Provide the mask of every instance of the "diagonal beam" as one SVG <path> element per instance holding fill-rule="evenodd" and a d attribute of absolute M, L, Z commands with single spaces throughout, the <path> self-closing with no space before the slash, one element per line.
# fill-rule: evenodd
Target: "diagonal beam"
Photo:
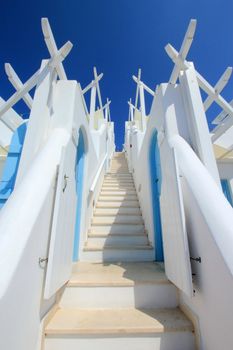
<path fill-rule="evenodd" d="M 152 95 L 154 98 L 155 92 L 151 89 L 144 83 L 140 80 L 139 81 L 137 77 L 133 75 L 132 77 L 134 81 L 138 84 L 141 84 L 146 91 L 151 95 Z"/>
<path fill-rule="evenodd" d="M 44 35 L 44 39 L 49 52 L 51 57 L 56 56 L 58 52 L 58 50 L 52 31 L 49 23 L 48 18 L 42 18 L 41 21 L 42 30 Z M 62 62 L 61 62 L 56 66 L 56 70 L 60 79 L 63 80 L 67 80 L 67 78 Z"/>
<path fill-rule="evenodd" d="M 228 115 L 224 110 L 220 112 L 217 117 L 214 118 L 211 123 L 214 125 L 218 125 L 217 126 L 223 122 Z M 233 98 L 229 103 L 233 108 Z M 214 133 L 214 130 L 213 131 Z"/>
<path fill-rule="evenodd" d="M 72 48 L 72 43 L 68 41 L 65 45 L 63 45 L 61 49 L 58 50 L 58 53 L 49 60 L 48 60 L 46 64 L 42 70 L 39 69 L 30 79 L 22 85 L 21 89 L 17 91 L 1 106 L 0 111 L 0 118 L 4 123 L 6 125 L 13 131 L 11 126 L 7 123 L 7 121 L 2 118 L 1 118 L 8 109 L 9 109 L 15 104 L 26 94 L 36 85 L 42 81 L 50 71 L 51 67 L 54 68 L 61 62 L 62 62 L 69 53 Z"/>
<path fill-rule="evenodd" d="M 226 123 L 223 124 L 225 125 L 219 125 L 218 131 L 212 136 L 212 140 L 213 142 L 217 139 L 224 133 L 228 130 L 227 129 L 233 125 L 233 109 L 231 105 L 220 95 L 218 93 L 217 96 L 215 90 L 196 70 L 196 76 L 198 81 L 199 87 L 207 93 L 228 115 L 229 113 L 229 118 Z M 164 48 L 169 56 L 173 61 L 180 69 L 181 70 L 185 70 L 189 68 L 190 67 L 190 63 L 186 61 L 183 61 L 179 56 L 178 52 L 169 44 Z"/>
<path fill-rule="evenodd" d="M 191 46 L 194 36 L 196 28 L 197 21 L 195 19 L 191 19 L 189 25 L 182 43 L 180 51 L 178 55 L 184 61 L 186 58 Z M 169 82 L 173 84 L 175 84 L 178 78 L 180 69 L 179 68 L 176 64 L 175 67 L 173 69 Z"/>
<path fill-rule="evenodd" d="M 223 74 L 217 83 L 214 88 L 215 90 L 216 95 L 219 95 L 228 82 L 231 76 L 232 72 L 232 67 L 228 67 Z M 208 96 L 204 102 L 203 104 L 204 106 L 204 110 L 207 111 L 208 109 L 214 101 L 214 99 L 209 96 Z"/>
<path fill-rule="evenodd" d="M 205 91 L 208 95 L 210 95 L 219 106 L 229 114 L 233 117 L 233 109 L 231 105 L 220 95 L 216 95 L 215 90 L 215 88 L 210 85 L 205 79 L 206 78 L 202 77 L 196 70 L 196 75 L 200 88 Z M 167 45 L 166 45 L 165 49 L 168 55 L 173 61 L 180 69 L 181 70 L 186 70 L 190 67 L 190 63 L 186 61 L 184 61 L 180 58 L 178 52 L 172 47 L 173 46 L 169 44 Z"/>
<path fill-rule="evenodd" d="M 5 63 L 5 71 L 7 75 L 9 80 L 16 90 L 17 91 L 21 89 L 23 85 L 22 81 L 21 81 L 11 65 L 9 63 Z M 23 98 L 24 101 L 29 108 L 30 110 L 32 107 L 33 100 L 32 97 L 28 94 L 30 93 L 28 93 L 24 95 Z"/>
<path fill-rule="evenodd" d="M 96 67 L 94 67 L 94 75 L 97 91 L 98 97 L 100 108 L 101 109 L 103 109 L 102 101 L 101 96 L 99 85 L 98 76 Z"/>
<path fill-rule="evenodd" d="M 84 94 L 92 88 L 95 83 L 100 81 L 102 79 L 103 75 L 103 73 L 101 73 L 101 74 L 97 76 L 96 80 L 95 80 L 90 83 L 82 90 L 82 94 Z"/>

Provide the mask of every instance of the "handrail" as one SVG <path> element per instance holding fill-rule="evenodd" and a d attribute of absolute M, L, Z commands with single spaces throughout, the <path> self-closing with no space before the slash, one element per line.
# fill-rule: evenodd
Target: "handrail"
<path fill-rule="evenodd" d="M 168 138 L 169 146 L 175 150 L 177 156 L 178 164 L 198 205 L 201 212 L 219 249 L 222 256 L 232 275 L 233 273 L 233 256 L 232 252 L 233 240 L 233 209 L 216 183 L 206 168 L 186 141 L 180 135 L 175 135 Z"/>
<path fill-rule="evenodd" d="M 90 188 L 90 192 L 92 192 L 93 193 L 98 180 L 103 167 L 107 157 L 107 153 L 106 153 L 99 167 L 94 179 Z"/>

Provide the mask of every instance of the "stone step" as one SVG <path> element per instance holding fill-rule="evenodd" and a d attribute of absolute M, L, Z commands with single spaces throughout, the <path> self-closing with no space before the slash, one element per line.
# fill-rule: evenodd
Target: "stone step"
<path fill-rule="evenodd" d="M 96 208 L 94 212 L 94 215 L 97 216 L 107 216 L 124 215 L 141 215 L 141 211 L 140 211 L 139 207 L 132 208 L 124 207 L 121 207 L 117 208 L 103 208 L 105 209 L 100 208 Z"/>
<path fill-rule="evenodd" d="M 148 245 L 148 238 L 146 234 L 144 233 L 140 234 L 118 234 L 120 235 L 114 234 L 101 234 L 95 233 L 93 234 L 88 234 L 88 243 L 91 245 L 101 245 L 105 247 L 110 246 L 118 245 L 119 246 L 137 246 Z"/>
<path fill-rule="evenodd" d="M 131 193 L 135 194 L 136 192 L 135 187 L 131 185 L 130 186 L 120 185 L 109 185 L 103 184 L 101 190 L 101 192 L 119 192 L 121 193 L 122 191 L 126 193 Z"/>
<path fill-rule="evenodd" d="M 159 263 L 143 263 L 130 263 L 108 264 L 80 262 L 73 265 L 71 280 L 68 283 L 59 305 L 63 308 L 128 308 L 132 307 L 139 308 L 161 308 L 165 307 L 174 308 L 178 305 L 177 291 L 173 284 L 168 281 L 165 275 L 163 265 Z"/>
<path fill-rule="evenodd" d="M 137 262 L 146 261 L 154 261 L 154 252 L 152 246 L 148 245 L 136 246 L 127 246 L 115 245 L 111 246 L 97 245 L 92 245 L 87 242 L 81 254 L 80 259 L 81 261 L 98 262 L 128 262 L 133 261 Z"/>
<path fill-rule="evenodd" d="M 124 174 L 115 174 L 107 173 L 104 178 L 107 179 L 119 179 L 123 180 L 128 179 L 126 180 L 130 179 L 134 179 L 133 178 L 132 174 L 128 173 Z"/>
<path fill-rule="evenodd" d="M 111 349 L 112 350 L 157 350 L 162 349 L 161 344 L 166 344 L 162 347 L 166 350 L 195 350 L 195 344 L 192 324 L 179 309 L 134 309 L 136 308 L 120 309 L 116 308 L 110 309 L 72 309 L 60 308 L 55 314 L 45 328 L 45 350 L 65 350 L 63 349 L 75 350 L 79 349 L 86 350 L 90 349 L 103 350 Z"/>
<path fill-rule="evenodd" d="M 98 201 L 103 201 L 107 202 L 105 201 L 115 202 L 113 201 L 117 202 L 130 201 L 134 201 L 132 202 L 138 201 L 138 197 L 135 195 L 125 195 L 119 196 L 109 195 L 103 194 L 105 195 L 100 195 L 98 199 Z"/>
<path fill-rule="evenodd" d="M 119 224 L 130 225 L 135 224 L 133 225 L 144 224 L 143 219 L 141 215 L 119 215 L 115 216 L 94 216 L 91 221 L 93 225 L 106 225 Z"/>
<path fill-rule="evenodd" d="M 116 201 L 110 202 L 112 201 L 106 201 L 98 200 L 97 205 L 96 203 L 96 208 L 138 208 L 140 207 L 139 204 L 138 200 L 132 201 Z"/>
<path fill-rule="evenodd" d="M 87 231 L 90 233 L 115 234 L 140 234 L 145 232 L 145 229 L 143 224 L 127 224 L 129 225 L 122 224 L 114 224 L 112 225 L 91 225 L 91 228 Z"/>
<path fill-rule="evenodd" d="M 110 185 L 117 186 L 131 186 L 135 187 L 133 180 L 117 180 L 111 179 L 113 180 L 106 180 L 106 178 L 103 182 L 103 186 L 104 185 L 112 186 Z"/>
<path fill-rule="evenodd" d="M 120 190 L 122 191 L 118 190 L 113 191 L 107 190 L 101 190 L 100 195 L 101 196 L 105 195 L 106 196 L 119 196 L 132 195 L 136 196 L 137 195 L 136 190 Z"/>

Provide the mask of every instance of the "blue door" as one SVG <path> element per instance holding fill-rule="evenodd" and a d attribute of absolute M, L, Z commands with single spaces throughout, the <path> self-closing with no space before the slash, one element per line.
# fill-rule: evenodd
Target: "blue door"
<path fill-rule="evenodd" d="M 232 196 L 230 187 L 229 182 L 227 179 L 221 179 L 221 184 L 223 192 L 225 196 L 231 205 L 232 207 L 233 205 Z"/>
<path fill-rule="evenodd" d="M 156 261 L 164 261 L 163 251 L 162 232 L 161 224 L 160 207 L 161 180 L 161 175 L 160 158 L 159 149 L 157 141 L 157 131 L 155 131 L 152 136 L 150 146 L 149 157 L 150 169 L 151 191 L 151 197 L 153 213 L 154 232 L 155 250 L 155 257 Z"/>
<path fill-rule="evenodd" d="M 79 248 L 80 234 L 81 217 L 82 211 L 82 205 L 83 183 L 84 167 L 85 153 L 85 146 L 83 134 L 80 128 L 79 135 L 79 140 L 77 149 L 76 162 L 75 172 L 76 184 L 77 202 L 76 213 L 76 220 L 75 229 L 74 244 L 73 257 L 73 261 L 77 261 L 78 259 Z"/>

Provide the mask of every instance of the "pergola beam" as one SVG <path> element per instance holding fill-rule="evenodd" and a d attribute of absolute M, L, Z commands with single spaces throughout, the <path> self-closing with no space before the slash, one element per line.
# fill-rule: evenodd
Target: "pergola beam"
<path fill-rule="evenodd" d="M 83 95 L 92 88 L 94 84 L 95 84 L 101 80 L 103 76 L 103 73 L 102 73 L 98 75 L 97 78 L 87 85 L 82 91 L 82 93 Z"/>
<path fill-rule="evenodd" d="M 220 95 L 216 94 L 215 89 L 216 88 L 212 87 L 196 70 L 196 75 L 200 88 L 206 92 L 222 109 L 230 115 L 233 116 L 233 109 L 231 105 Z M 172 60 L 178 67 L 181 70 L 187 70 L 190 66 L 189 62 L 185 61 L 182 60 L 178 53 L 172 46 L 173 45 L 167 44 L 169 45 L 166 45 L 165 49 L 167 53 Z M 233 123 L 233 118 L 232 120 L 232 125 Z"/>
<path fill-rule="evenodd" d="M 194 36 L 196 28 L 197 21 L 195 19 L 191 19 L 189 25 L 182 43 L 180 51 L 178 54 L 179 58 L 184 61 L 186 58 L 191 46 Z M 169 82 L 173 84 L 175 84 L 179 76 L 179 72 L 180 70 L 178 66 L 176 64 L 175 67 L 173 69 Z"/>
<path fill-rule="evenodd" d="M 99 86 L 98 76 L 96 67 L 94 67 L 94 76 L 96 85 L 98 98 L 100 107 L 100 109 L 103 109 L 101 94 Z"/>
<path fill-rule="evenodd" d="M 231 76 L 232 72 L 232 67 L 228 67 L 223 74 L 217 83 L 214 88 L 215 90 L 215 94 L 218 95 L 219 95 L 228 82 Z M 209 95 L 204 102 L 203 104 L 204 106 L 204 110 L 207 111 L 208 109 L 214 101 L 215 100 L 211 97 Z"/>
<path fill-rule="evenodd" d="M 9 63 L 5 63 L 5 71 L 7 75 L 9 80 L 16 90 L 17 91 L 18 91 L 22 88 L 23 84 L 22 82 L 11 65 Z M 23 97 L 23 98 L 24 101 L 30 110 L 32 107 L 33 100 L 29 93 L 26 93 Z"/>
<path fill-rule="evenodd" d="M 44 39 L 49 52 L 51 57 L 55 56 L 58 54 L 58 50 L 52 31 L 49 23 L 48 18 L 42 18 L 41 21 L 42 30 L 44 35 Z M 56 65 L 56 70 L 60 79 L 63 80 L 67 80 L 67 78 L 62 62 L 58 62 L 60 63 Z"/>
<path fill-rule="evenodd" d="M 151 95 L 154 97 L 155 95 L 155 91 L 154 91 L 148 87 L 145 83 L 140 80 L 135 76 L 133 75 L 132 77 L 135 82 L 140 85 L 141 84 L 145 90 L 146 91 Z"/>
<path fill-rule="evenodd" d="M 31 78 L 26 81 L 19 90 L 14 93 L 0 108 L 0 118 L 4 123 L 6 125 L 13 131 L 11 126 L 7 123 L 7 121 L 2 118 L 1 118 L 8 109 L 9 109 L 15 104 L 36 85 L 45 78 L 49 71 L 51 67 L 54 68 L 61 62 L 62 62 L 69 53 L 72 48 L 72 43 L 68 41 L 68 42 L 59 49 L 56 55 L 55 55 L 49 60 L 47 62 L 42 70 L 39 69 L 36 73 L 33 74 Z"/>
<path fill-rule="evenodd" d="M 139 85 L 137 85 L 136 92 L 135 103 L 136 108 L 138 103 L 139 89 Z M 139 67 L 138 72 L 138 78 L 137 76 L 138 81 L 141 81 L 141 70 Z"/>

